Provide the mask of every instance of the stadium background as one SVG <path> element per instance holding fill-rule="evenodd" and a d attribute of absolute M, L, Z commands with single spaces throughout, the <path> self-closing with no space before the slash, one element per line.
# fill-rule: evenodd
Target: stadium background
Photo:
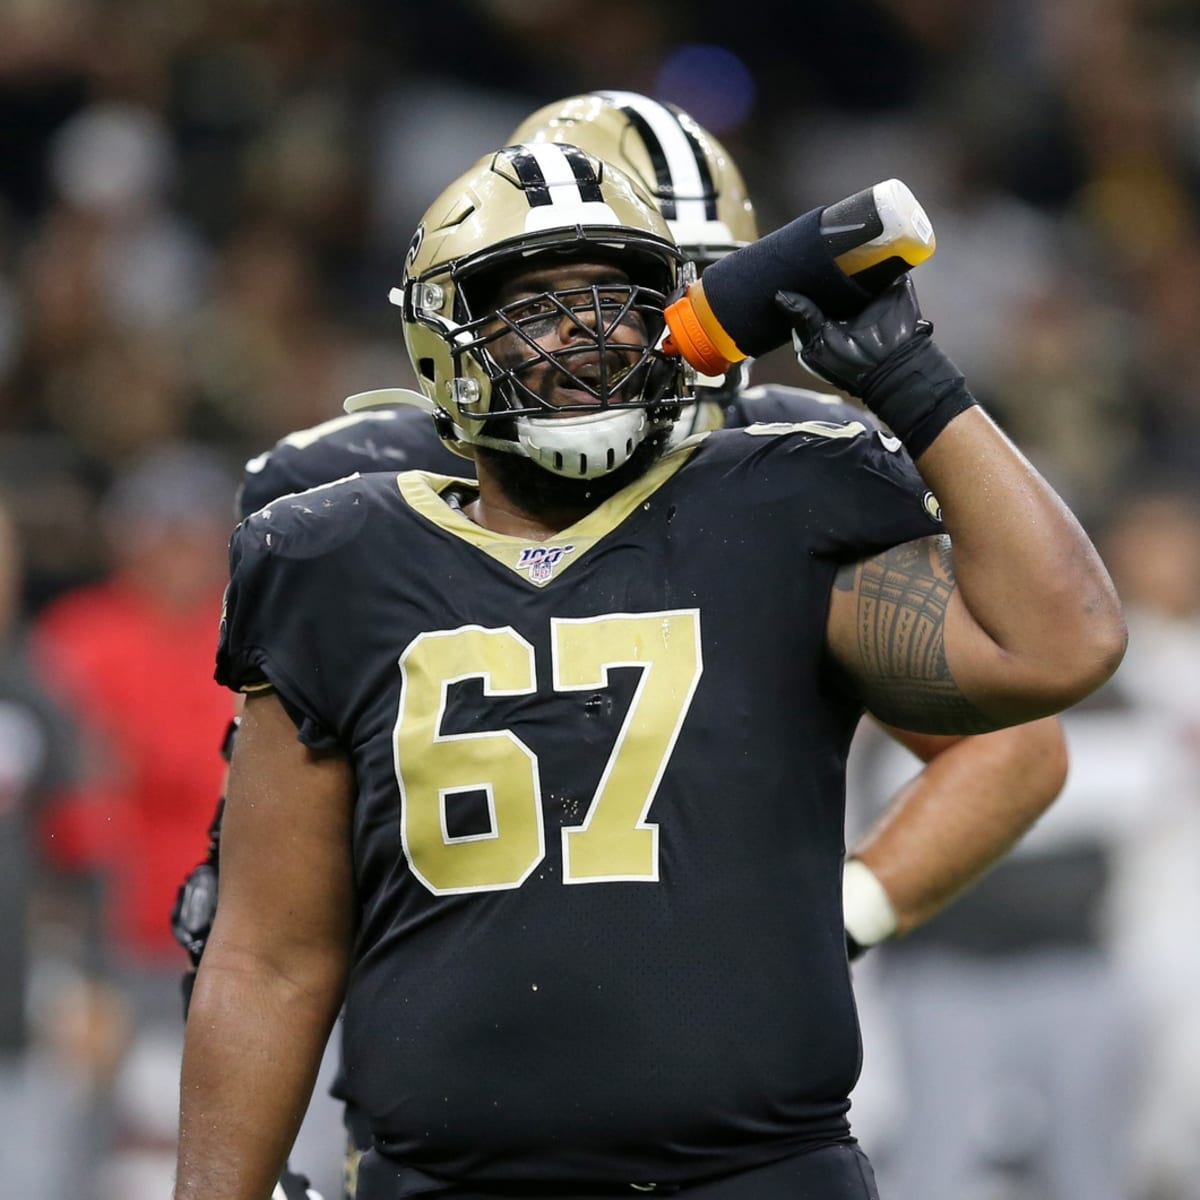
<path fill-rule="evenodd" d="M 1112 1128 L 1070 1151 L 1080 1162 L 1120 1143 L 1127 1167 L 1114 1195 L 1159 1200 L 1200 1196 L 1200 1022 L 1197 1018 L 1200 799 L 1200 11 L 1192 0 L 758 0 L 641 4 L 628 0 L 6 0 L 0 7 L 0 495 L 24 552 L 21 564 L 0 534 L 0 621 L 5 637 L 0 685 L 0 901 L 10 953 L 0 980 L 0 1192 L 38 1200 L 162 1196 L 171 1140 L 180 953 L 165 930 L 172 880 L 202 852 L 221 726 L 207 676 L 209 604 L 240 464 L 289 431 L 338 414 L 345 394 L 411 382 L 396 312 L 385 303 L 416 220 L 434 194 L 538 105 L 589 88 L 628 88 L 681 104 L 723 140 L 743 169 L 764 230 L 893 174 L 909 183 L 934 220 L 940 251 L 916 276 L 926 313 L 982 398 L 1101 540 L 1130 607 L 1134 641 L 1111 696 L 1066 720 L 1075 753 L 1071 785 L 1027 858 L 1052 899 L 1063 855 L 1095 851 L 1104 867 L 1087 897 L 1087 944 L 995 947 L 985 921 L 963 960 L 988 995 L 1020 979 L 1010 1010 L 1028 1004 L 1027 1025 L 1001 1028 L 978 998 L 960 997 L 965 1025 L 1009 1062 L 1058 1021 L 1041 1057 L 1083 1088 L 1070 987 L 1099 995 Z M 992 1164 L 977 1196 L 1056 1200 L 1076 1194 L 1037 1176 L 1039 1148 L 1072 1105 L 1030 1074 L 975 1082 L 957 1106 L 979 1104 Z M 869 1152 L 906 1140 L 905 1031 L 890 1027 L 886 962 L 862 970 L 869 1070 L 858 1107 Z M 179 617 L 151 630 L 142 609 L 86 589 L 115 575 Z M 870 790 L 913 768 L 866 744 L 857 778 Z M 783 351 L 759 363 L 758 379 L 810 383 Z M 54 695 L 63 712 L 48 718 L 30 688 Z M 932 1062 L 947 1052 L 936 1035 L 919 1049 Z M 195 541 L 184 562 L 157 544 Z"/>

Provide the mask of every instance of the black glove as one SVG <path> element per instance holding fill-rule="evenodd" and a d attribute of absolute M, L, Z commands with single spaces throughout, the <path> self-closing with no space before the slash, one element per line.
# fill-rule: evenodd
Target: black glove
<path fill-rule="evenodd" d="M 221 827 L 223 818 L 224 799 L 220 798 L 208 830 L 208 843 L 205 860 L 194 868 L 179 887 L 170 916 L 171 929 L 176 939 L 188 953 L 192 968 L 183 978 L 184 1009 L 185 1017 L 189 1006 L 195 970 L 198 966 L 214 921 L 217 899 Z M 223 738 L 220 752 L 225 761 L 229 762 L 240 719 L 236 717 L 230 721 Z"/>
<path fill-rule="evenodd" d="M 861 396 L 869 375 L 892 355 L 919 338 L 929 338 L 933 325 L 923 318 L 910 276 L 906 274 L 897 279 L 855 316 L 846 320 L 830 320 L 811 299 L 799 293 L 782 291 L 776 295 L 776 304 L 788 317 L 794 329 L 794 339 L 801 362 L 818 376 L 855 396 Z"/>
<path fill-rule="evenodd" d="M 812 300 L 798 293 L 782 291 L 776 294 L 776 304 L 791 320 L 800 361 L 813 373 L 860 399 L 887 424 L 915 458 L 924 451 L 955 415 L 976 404 L 960 372 L 931 340 L 932 324 L 923 318 L 909 274 L 899 277 L 855 316 L 841 321 L 827 318 Z"/>
<path fill-rule="evenodd" d="M 213 924 L 217 903 L 218 879 L 215 865 L 205 861 L 194 868 L 179 888 L 170 918 L 172 930 L 177 941 L 187 950 L 193 966 L 198 965 Z"/>

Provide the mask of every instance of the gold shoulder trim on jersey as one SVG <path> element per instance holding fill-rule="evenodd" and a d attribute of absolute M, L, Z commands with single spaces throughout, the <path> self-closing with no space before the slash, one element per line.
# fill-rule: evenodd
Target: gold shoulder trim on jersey
<path fill-rule="evenodd" d="M 408 471 L 397 474 L 397 486 L 403 498 L 413 509 L 440 528 L 473 545 L 539 588 L 580 560 L 592 546 L 615 529 L 681 468 L 704 438 L 697 436 L 665 455 L 646 474 L 580 520 L 554 536 L 541 542 L 488 530 L 476 524 L 458 509 L 453 508 L 441 497 L 446 488 L 454 484 L 473 486 L 470 482 L 423 471 Z"/>
<path fill-rule="evenodd" d="M 240 685 L 238 691 L 243 694 L 255 694 L 268 692 L 274 690 L 274 685 L 268 681 L 263 681 L 258 683 Z"/>

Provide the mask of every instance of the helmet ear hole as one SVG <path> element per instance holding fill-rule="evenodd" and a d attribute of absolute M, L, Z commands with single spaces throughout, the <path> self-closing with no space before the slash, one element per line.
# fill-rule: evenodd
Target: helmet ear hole
<path fill-rule="evenodd" d="M 435 379 L 435 367 L 434 360 L 429 357 L 423 357 L 419 359 L 417 364 L 418 372 L 422 377 L 431 381 Z"/>

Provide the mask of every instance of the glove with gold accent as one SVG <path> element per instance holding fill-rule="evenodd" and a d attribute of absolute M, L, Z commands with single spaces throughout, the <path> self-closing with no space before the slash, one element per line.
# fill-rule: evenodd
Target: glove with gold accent
<path fill-rule="evenodd" d="M 858 314 L 845 320 L 830 320 L 808 296 L 782 290 L 776 294 L 776 303 L 793 325 L 793 339 L 801 362 L 814 374 L 862 400 L 902 440 L 914 460 L 925 451 L 945 426 L 962 411 L 977 404 L 960 372 L 931 339 L 932 323 L 924 319 L 908 273 L 893 282 Z"/>

